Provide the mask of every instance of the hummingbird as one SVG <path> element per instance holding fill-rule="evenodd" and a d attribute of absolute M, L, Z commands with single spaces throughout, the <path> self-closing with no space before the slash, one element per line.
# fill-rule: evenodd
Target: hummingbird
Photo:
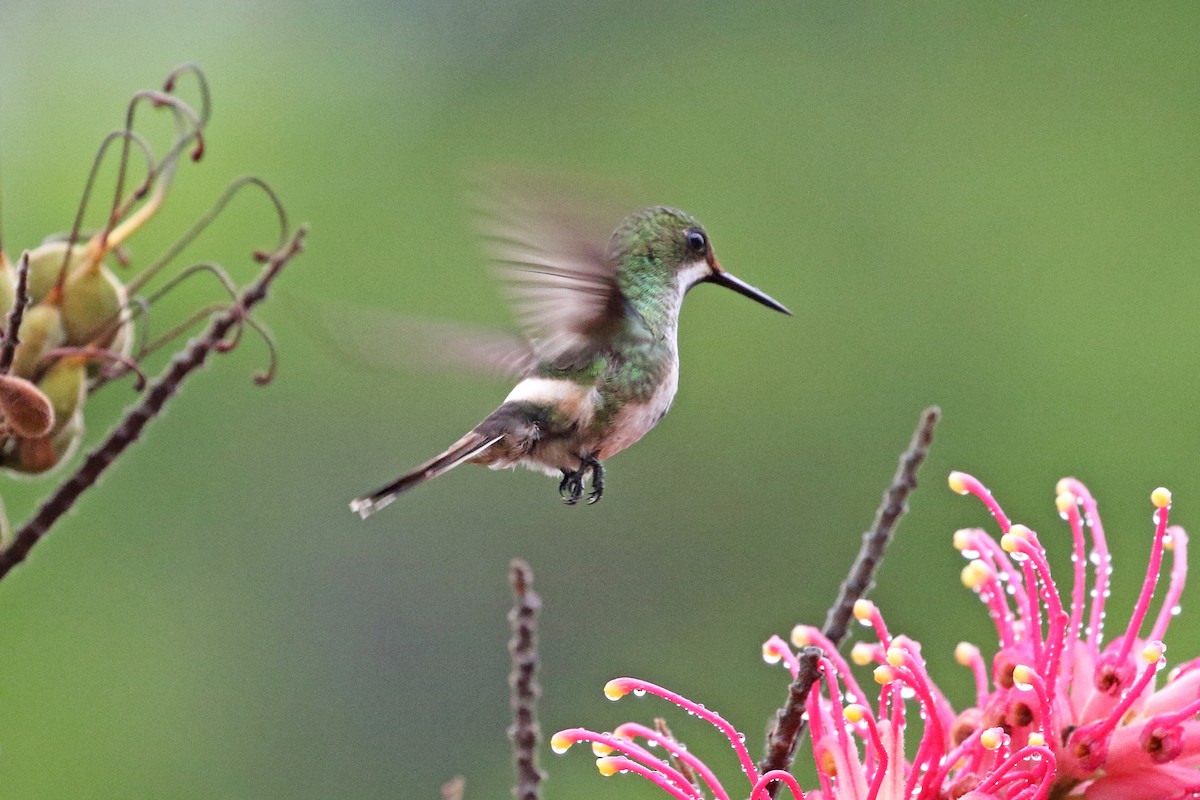
<path fill-rule="evenodd" d="M 710 283 L 725 287 L 789 316 L 787 307 L 721 267 L 706 229 L 692 216 L 673 207 L 653 206 L 628 214 L 606 241 L 584 234 L 569 207 L 542 199 L 487 232 L 493 240 L 495 260 L 503 268 L 517 316 L 525 329 L 525 339 L 508 343 L 475 341 L 475 355 L 516 375 L 520 379 L 498 408 L 443 452 L 382 487 L 351 502 L 350 509 L 364 519 L 390 504 L 402 493 L 461 464 L 474 463 L 497 469 L 521 465 L 560 478 L 559 493 L 568 505 L 581 501 L 590 475 L 589 504 L 599 501 L 604 493 L 605 461 L 638 441 L 664 417 L 675 398 L 679 380 L 678 321 L 684 296 L 697 284 Z"/>

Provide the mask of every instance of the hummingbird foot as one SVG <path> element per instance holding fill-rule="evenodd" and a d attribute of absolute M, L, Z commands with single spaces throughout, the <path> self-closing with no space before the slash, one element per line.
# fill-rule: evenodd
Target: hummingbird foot
<path fill-rule="evenodd" d="M 569 505 L 574 505 L 582 499 L 584 492 L 584 483 L 588 473 L 592 473 L 592 489 L 589 497 L 588 504 L 593 504 L 602 498 L 604 487 L 604 469 L 593 453 L 581 458 L 580 468 L 575 471 L 563 470 L 563 478 L 559 486 L 559 491 L 565 503 Z"/>
<path fill-rule="evenodd" d="M 589 456 L 585 463 L 589 462 L 592 469 L 592 490 L 589 497 L 588 504 L 594 504 L 602 498 L 604 490 L 604 468 L 598 460 L 593 456 Z"/>

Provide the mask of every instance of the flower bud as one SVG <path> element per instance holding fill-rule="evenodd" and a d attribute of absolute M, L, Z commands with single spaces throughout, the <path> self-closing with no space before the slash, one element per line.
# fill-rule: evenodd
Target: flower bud
<path fill-rule="evenodd" d="M 6 315 L 13 306 L 15 301 L 16 275 L 14 268 L 6 259 L 0 250 L 0 315 Z M 0 327 L 4 327 L 1 322 Z"/>
<path fill-rule="evenodd" d="M 84 259 L 85 248 L 78 244 L 71 248 L 71 256 L 67 257 L 68 242 L 64 240 L 47 241 L 29 252 L 29 272 L 27 280 L 27 290 L 32 302 L 37 303 L 47 296 L 56 283 L 66 256 L 68 273 L 80 265 Z"/>
<path fill-rule="evenodd" d="M 78 357 L 65 357 L 55 361 L 40 380 L 38 386 L 52 404 L 56 421 L 55 427 L 51 431 L 52 435 L 61 431 L 72 417 L 82 408 L 86 395 L 86 374 L 84 358 Z"/>
<path fill-rule="evenodd" d="M 63 345 L 66 335 L 63 327 L 61 310 L 53 304 L 40 303 L 30 308 L 26 309 L 19 332 L 20 343 L 15 350 L 11 372 L 24 378 L 33 378 L 44 353 Z"/>
<path fill-rule="evenodd" d="M 63 324 L 66 331 L 66 344 L 73 346 L 83 346 L 91 344 L 104 347 L 111 341 L 116 330 L 115 323 L 127 300 L 125 289 L 117 277 L 105 266 L 99 264 L 94 267 L 88 265 L 69 274 L 64 284 L 62 303 Z M 103 337 L 104 341 L 95 341 L 97 337 Z"/>

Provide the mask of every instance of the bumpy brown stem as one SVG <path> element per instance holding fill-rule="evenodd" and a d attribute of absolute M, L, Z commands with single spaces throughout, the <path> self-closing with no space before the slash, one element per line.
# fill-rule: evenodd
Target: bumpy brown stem
<path fill-rule="evenodd" d="M 846 634 L 855 602 L 863 597 L 873 586 L 873 578 L 899 520 L 907 510 L 907 497 L 916 486 L 917 472 L 927 453 L 940 410 L 935 406 L 924 410 L 907 450 L 901 455 L 895 476 L 884 494 L 870 530 L 864 533 L 859 553 L 839 591 L 839 595 L 826 617 L 823 633 L 836 646 Z M 821 650 L 809 646 L 800 653 L 800 675 L 790 684 L 787 701 L 776 713 L 770 727 L 765 755 L 760 763 L 760 773 L 778 769 L 787 770 L 791 766 L 797 745 L 804 730 L 803 714 L 806 700 L 819 675 L 817 665 Z M 780 785 L 777 781 L 767 789 L 773 799 Z"/>
<path fill-rule="evenodd" d="M 512 631 L 509 647 L 511 666 L 509 679 L 511 708 L 513 713 L 513 723 L 508 729 L 508 735 L 513 744 L 513 755 L 517 781 L 512 793 L 517 800 L 539 800 L 540 784 L 544 776 L 537 764 L 537 748 L 542 737 L 537 717 L 537 704 L 541 691 L 538 681 L 539 658 L 538 649 L 538 620 L 542 605 L 540 596 L 532 589 L 533 574 L 528 564 L 519 559 L 513 559 L 510 565 L 510 582 L 514 590 L 515 604 L 508 616 Z"/>
<path fill-rule="evenodd" d="M 9 545 L 0 552 L 0 579 L 6 576 L 50 530 L 54 523 L 70 510 L 78 499 L 100 476 L 140 435 L 145 426 L 159 413 L 187 376 L 203 365 L 210 354 L 219 349 L 229 332 L 241 323 L 253 308 L 266 298 L 269 286 L 291 259 L 300 252 L 307 229 L 299 228 L 284 247 L 266 256 L 266 265 L 258 277 L 239 297 L 237 302 L 213 319 L 206 331 L 192 340 L 173 358 L 168 366 L 99 446 L 89 453 L 80 465 L 42 504 L 31 518 L 20 527 Z"/>
<path fill-rule="evenodd" d="M 16 348 L 19 343 L 19 331 L 29 299 L 27 286 L 29 267 L 29 254 L 26 250 L 21 257 L 18 264 L 16 276 L 15 297 L 12 308 L 8 312 L 7 319 L 3 337 L 0 341 L 0 375 L 7 374 L 11 368 Z"/>

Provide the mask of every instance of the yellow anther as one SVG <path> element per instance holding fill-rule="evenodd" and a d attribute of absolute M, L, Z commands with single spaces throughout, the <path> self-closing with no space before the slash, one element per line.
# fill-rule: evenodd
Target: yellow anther
<path fill-rule="evenodd" d="M 886 653 L 885 658 L 889 665 L 896 667 L 904 666 L 907 660 L 907 654 L 903 648 L 893 646 L 888 648 Z"/>
<path fill-rule="evenodd" d="M 1166 508 L 1170 506 L 1172 501 L 1172 496 L 1171 491 L 1163 487 L 1157 487 L 1151 494 L 1151 500 L 1154 506 L 1158 508 Z"/>
<path fill-rule="evenodd" d="M 895 680 L 898 674 L 893 667 L 886 665 L 879 665 L 873 672 L 874 680 L 881 685 L 885 685 Z"/>
<path fill-rule="evenodd" d="M 1066 515 L 1071 509 L 1076 507 L 1078 501 L 1074 494 L 1069 491 L 1062 491 L 1057 495 L 1055 503 L 1059 512 Z"/>
<path fill-rule="evenodd" d="M 601 775 L 606 776 L 611 776 L 619 772 L 618 761 L 614 758 L 601 757 L 597 759 L 596 766 Z"/>
<path fill-rule="evenodd" d="M 843 711 L 843 715 L 845 720 L 853 724 L 857 724 L 867 717 L 867 708 L 859 704 L 848 704 Z"/>
<path fill-rule="evenodd" d="M 874 650 L 873 646 L 863 642 L 858 642 L 852 648 L 850 652 L 850 659 L 855 665 L 864 666 L 872 662 L 874 655 Z"/>
<path fill-rule="evenodd" d="M 1006 737 L 1002 729 L 994 726 L 983 731 L 980 737 L 980 744 L 987 749 L 993 751 L 1004 744 Z"/>
<path fill-rule="evenodd" d="M 1043 734 L 1039 732 L 1031 732 L 1028 737 L 1028 744 L 1032 746 L 1041 746 L 1045 745 L 1045 738 Z"/>
<path fill-rule="evenodd" d="M 550 743 L 552 750 L 558 754 L 562 754 L 568 751 L 574 742 L 572 738 L 566 736 L 561 733 L 556 733 L 551 738 Z"/>
<path fill-rule="evenodd" d="M 871 601 L 864 599 L 859 599 L 854 604 L 853 609 L 853 613 L 856 619 L 860 622 L 866 622 L 870 620 L 875 610 L 875 606 Z"/>
<path fill-rule="evenodd" d="M 952 471 L 948 477 L 948 485 L 951 490 L 961 495 L 965 495 L 969 493 L 966 483 L 967 477 L 966 473 L 958 471 Z"/>
<path fill-rule="evenodd" d="M 1014 683 L 1021 685 L 1028 686 L 1032 684 L 1036 677 L 1036 672 L 1027 665 L 1021 664 L 1016 666 L 1013 670 L 1012 676 Z"/>
<path fill-rule="evenodd" d="M 629 689 L 624 686 L 621 682 L 614 680 L 605 684 L 603 691 L 608 699 L 615 701 L 629 693 Z"/>
<path fill-rule="evenodd" d="M 837 766 L 837 762 L 832 753 L 828 748 L 823 748 L 819 754 L 815 759 L 817 768 L 822 772 L 829 776 L 836 776 L 838 772 Z"/>
<path fill-rule="evenodd" d="M 961 573 L 961 579 L 965 587 L 973 590 L 979 588 L 993 577 L 993 571 L 986 563 L 977 559 L 968 563 L 963 569 Z"/>
<path fill-rule="evenodd" d="M 594 755 L 598 757 L 604 757 L 613 753 L 615 748 L 603 742 L 592 742 L 591 745 Z"/>
<path fill-rule="evenodd" d="M 971 548 L 971 543 L 972 533 L 971 529 L 959 529 L 954 532 L 953 537 L 953 545 L 956 550 L 963 551 Z"/>
<path fill-rule="evenodd" d="M 1071 480 L 1068 478 L 1061 478 L 1056 484 L 1055 491 L 1056 495 L 1063 495 L 1071 492 Z"/>
<path fill-rule="evenodd" d="M 762 657 L 764 661 L 769 664 L 778 664 L 782 658 L 782 654 L 776 646 L 768 642 L 763 644 L 762 649 Z"/>
<path fill-rule="evenodd" d="M 1163 656 L 1165 652 L 1165 645 L 1160 642 L 1149 642 L 1143 649 L 1141 654 L 1143 659 L 1148 663 L 1152 664 L 1158 662 Z"/>
<path fill-rule="evenodd" d="M 979 657 L 980 651 L 976 646 L 967 642 L 961 642 L 956 645 L 954 653 L 955 658 L 958 664 L 962 666 L 970 666 Z"/>
<path fill-rule="evenodd" d="M 1024 537 L 1010 532 L 1002 536 L 1000 540 L 1001 547 L 1005 552 L 1010 554 L 1020 552 L 1023 544 L 1028 540 Z"/>
<path fill-rule="evenodd" d="M 791 636 L 792 644 L 798 648 L 805 647 L 812 643 L 810 636 L 811 627 L 803 625 L 797 625 L 792 629 Z"/>
<path fill-rule="evenodd" d="M 1027 540 L 1033 538 L 1033 531 L 1027 526 L 1019 523 L 1010 525 L 1009 534 Z"/>

